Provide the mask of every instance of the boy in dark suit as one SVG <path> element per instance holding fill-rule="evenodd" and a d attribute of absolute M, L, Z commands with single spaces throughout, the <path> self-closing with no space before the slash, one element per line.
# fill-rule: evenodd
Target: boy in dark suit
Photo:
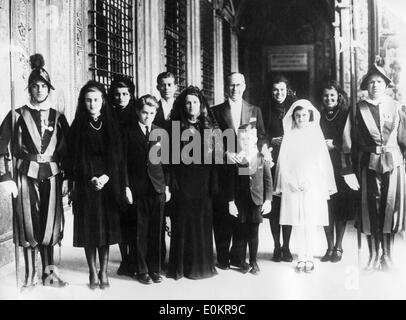
<path fill-rule="evenodd" d="M 238 133 L 238 142 L 240 150 L 238 157 L 243 160 L 235 166 L 235 173 L 233 176 L 234 194 L 230 196 L 229 209 L 230 215 L 234 216 L 237 220 L 233 235 L 233 244 L 230 253 L 230 264 L 246 272 L 248 268 L 241 268 L 241 266 L 246 265 L 246 248 L 248 243 L 249 251 L 250 273 L 257 275 L 260 271 L 257 262 L 258 240 L 258 234 L 259 224 L 262 223 L 262 215 L 270 212 L 272 207 L 272 196 L 273 184 L 271 172 L 271 166 L 274 164 L 264 160 L 264 155 L 258 152 L 257 143 L 257 130 L 250 124 L 239 127 Z"/>
<path fill-rule="evenodd" d="M 166 178 L 162 164 L 154 164 L 149 157 L 150 149 L 158 143 L 156 142 L 149 142 L 149 136 L 151 131 L 159 128 L 153 124 L 158 108 L 158 103 L 154 96 L 147 95 L 140 98 L 136 104 L 137 123 L 130 127 L 128 131 L 126 142 L 128 179 L 129 187 L 126 191 L 128 203 L 133 202 L 132 211 L 136 215 L 137 225 L 137 235 L 135 240 L 136 244 L 138 273 L 137 280 L 144 284 L 158 283 L 162 282 L 161 271 L 161 236 L 163 213 L 165 202 L 170 200 L 169 188 L 167 187 Z"/>

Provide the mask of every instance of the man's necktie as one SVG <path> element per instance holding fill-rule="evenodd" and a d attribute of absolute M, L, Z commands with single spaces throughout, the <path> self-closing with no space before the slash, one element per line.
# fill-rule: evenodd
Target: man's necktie
<path fill-rule="evenodd" d="M 149 126 L 146 126 L 146 130 L 145 134 L 147 141 L 149 140 L 150 132 Z"/>

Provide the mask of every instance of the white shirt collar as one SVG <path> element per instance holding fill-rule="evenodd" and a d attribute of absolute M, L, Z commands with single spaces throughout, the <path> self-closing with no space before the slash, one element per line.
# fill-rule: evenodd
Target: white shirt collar
<path fill-rule="evenodd" d="M 146 134 L 146 129 L 148 127 L 140 122 L 138 122 L 139 125 L 143 133 Z M 149 131 L 151 132 L 151 127 L 149 127 Z"/>
<path fill-rule="evenodd" d="M 49 110 L 51 108 L 51 104 L 49 100 L 48 99 L 46 100 L 40 104 L 35 106 L 31 103 L 31 101 L 27 103 L 27 105 L 30 109 L 38 111 L 42 110 L 45 111 Z"/>
<path fill-rule="evenodd" d="M 380 104 L 384 104 L 391 100 L 390 99 L 387 95 L 383 96 L 380 100 L 373 100 L 368 97 L 364 100 L 367 102 L 375 106 L 378 106 Z"/>
<path fill-rule="evenodd" d="M 233 100 L 229 99 L 228 100 L 231 108 L 231 106 L 232 106 L 240 108 L 242 108 L 243 100 L 241 100 L 234 102 Z"/>
<path fill-rule="evenodd" d="M 165 99 L 161 99 L 161 104 L 163 109 L 164 115 L 164 117 L 166 120 L 170 118 L 169 117 L 173 107 L 174 99 L 171 99 L 167 101 Z"/>

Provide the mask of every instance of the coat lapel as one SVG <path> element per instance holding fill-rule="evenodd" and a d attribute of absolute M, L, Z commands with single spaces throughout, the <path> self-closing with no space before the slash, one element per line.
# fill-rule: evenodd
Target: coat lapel
<path fill-rule="evenodd" d="M 145 135 L 144 134 L 141 129 L 140 125 L 137 123 L 135 130 L 135 138 L 138 144 L 142 146 L 144 148 L 142 149 L 148 150 L 148 144 L 146 141 Z"/>
<path fill-rule="evenodd" d="M 236 128 L 234 126 L 232 119 L 231 112 L 230 108 L 231 108 L 227 100 L 224 104 L 223 113 L 223 117 L 228 127 L 228 128 L 232 128 L 235 132 Z"/>
<path fill-rule="evenodd" d="M 240 125 L 244 125 L 250 123 L 250 121 L 252 117 L 252 111 L 253 107 L 247 103 L 247 102 L 243 100 L 242 108 L 241 123 Z"/>

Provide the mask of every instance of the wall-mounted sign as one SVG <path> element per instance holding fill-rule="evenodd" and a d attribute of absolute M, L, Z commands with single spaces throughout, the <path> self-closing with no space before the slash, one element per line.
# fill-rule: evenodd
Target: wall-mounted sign
<path fill-rule="evenodd" d="M 275 71 L 308 71 L 309 66 L 308 61 L 308 53 L 273 53 L 268 56 L 269 57 L 269 61 L 268 65 L 270 66 L 270 70 Z"/>

